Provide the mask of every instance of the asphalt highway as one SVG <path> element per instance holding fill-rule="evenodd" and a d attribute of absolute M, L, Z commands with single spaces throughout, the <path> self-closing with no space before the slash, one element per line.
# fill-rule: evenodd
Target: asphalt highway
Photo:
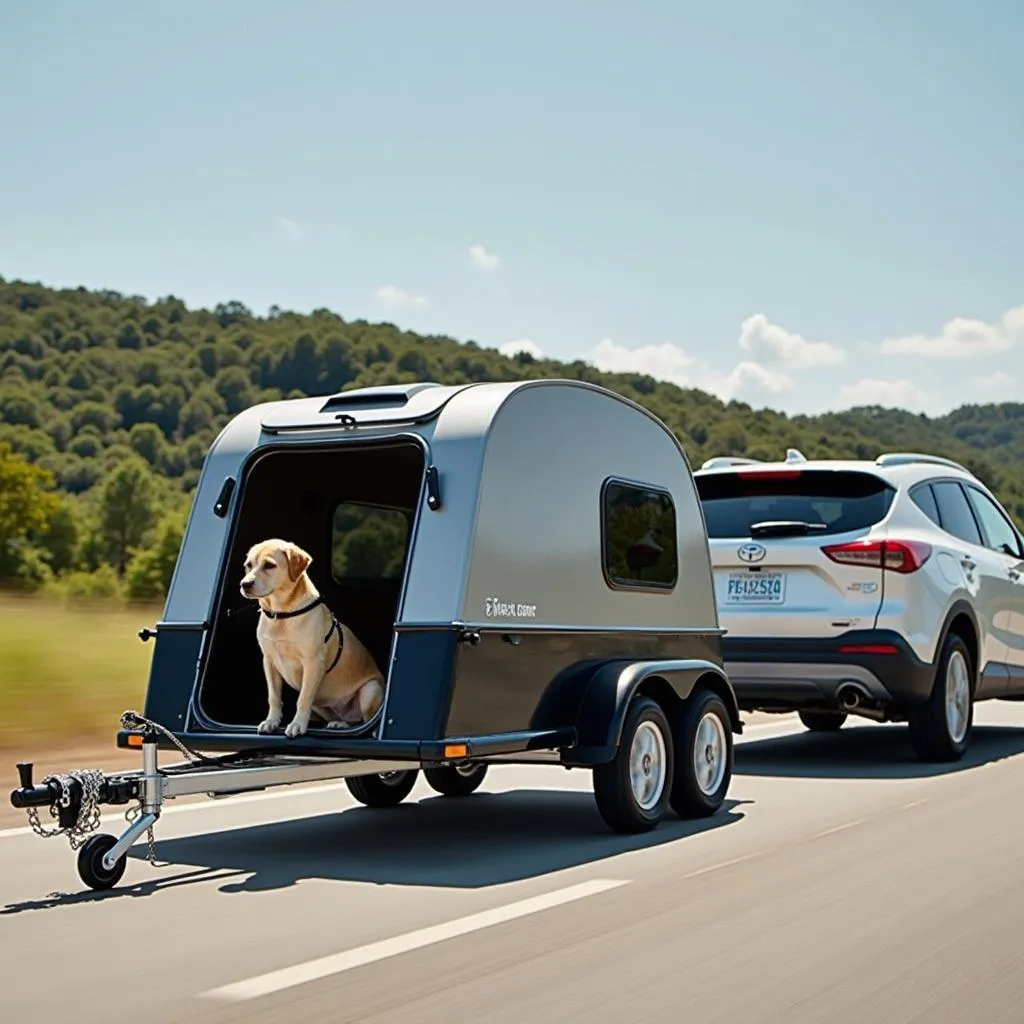
<path fill-rule="evenodd" d="M 922 766 L 913 760 L 903 727 L 848 723 L 839 734 L 812 737 L 790 718 L 759 725 L 740 741 L 729 803 L 718 817 L 694 824 L 671 819 L 650 835 L 627 839 L 609 834 L 596 814 L 587 773 L 541 768 L 493 768 L 479 793 L 464 800 L 438 798 L 421 781 L 404 806 L 383 812 L 361 808 L 340 785 L 175 807 L 159 822 L 155 869 L 137 844 L 120 887 L 102 895 L 83 889 L 64 838 L 43 840 L 20 829 L 0 831 L 0 1021 L 95 1024 L 240 1021 L 367 1024 L 700 1021 L 704 1024 L 945 1024 L 1022 1024 L 1024 1014 L 1024 706 L 984 704 L 967 758 L 957 766 Z"/>

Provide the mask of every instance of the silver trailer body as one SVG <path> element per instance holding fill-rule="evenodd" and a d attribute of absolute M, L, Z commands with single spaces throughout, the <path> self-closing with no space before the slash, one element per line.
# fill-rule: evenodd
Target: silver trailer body
<path fill-rule="evenodd" d="M 471 793 L 491 762 L 543 760 L 593 770 L 598 807 L 612 829 L 629 833 L 655 827 L 669 805 L 685 817 L 712 814 L 721 806 L 731 778 L 733 733 L 742 731 L 735 694 L 722 669 L 721 640 L 704 518 L 686 455 L 666 425 L 638 405 L 600 387 L 577 381 L 540 380 L 443 386 L 428 383 L 372 388 L 254 406 L 235 417 L 214 441 L 204 464 L 161 622 L 140 636 L 156 640 L 143 715 L 126 714 L 117 744 L 143 748 L 143 771 L 88 779 L 54 776 L 35 786 L 30 765 L 22 765 L 14 806 L 56 808 L 65 831 L 89 817 L 89 804 L 138 802 L 140 815 L 124 836 L 94 836 L 81 850 L 78 871 L 91 887 L 115 885 L 128 847 L 157 820 L 163 800 L 189 793 L 225 794 L 293 782 L 345 777 L 357 799 L 374 806 L 390 806 L 407 795 L 421 767 L 430 785 L 447 796 Z M 255 632 L 258 607 L 238 594 L 246 550 L 271 536 L 295 542 L 313 556 L 308 573 L 330 609 L 365 643 L 387 679 L 383 707 L 372 720 L 351 729 L 329 729 L 314 722 L 302 737 L 256 733 L 268 699 Z M 161 769 L 156 748 L 174 745 L 193 760 Z M 286 685 L 284 717 L 289 720 L 295 692 Z"/>
<path fill-rule="evenodd" d="M 411 744 L 477 736 L 477 747 L 517 748 L 528 736 L 574 725 L 546 718 L 551 681 L 576 665 L 604 658 L 695 661 L 720 675 L 719 630 L 703 516 L 687 460 L 672 432 L 643 408 L 604 389 L 581 382 L 545 380 L 448 386 L 425 384 L 368 389 L 256 406 L 234 418 L 212 446 L 201 477 L 157 640 L 146 714 L 178 734 L 223 750 L 253 745 L 264 693 L 251 620 L 229 625 L 245 547 L 268 535 L 298 541 L 315 557 L 310 574 L 339 617 L 370 641 L 389 680 L 384 712 L 361 737 Z M 399 471 L 383 454 L 397 446 L 420 453 L 402 463 L 410 522 L 403 580 L 394 581 L 392 614 L 381 604 L 377 623 L 353 622 L 371 590 L 334 589 L 317 529 L 290 519 L 305 492 L 330 492 L 317 513 L 322 520 L 342 495 L 397 486 Z M 663 500 L 675 550 L 671 573 L 645 583 L 643 569 L 617 575 L 609 562 L 609 489 Z M 287 744 L 289 751 L 344 751 L 346 736 L 313 732 Z M 276 459 L 272 485 L 257 493 L 248 483 Z M 382 478 L 372 482 L 352 460 L 357 452 Z M 234 630 L 229 666 L 216 656 Z"/>

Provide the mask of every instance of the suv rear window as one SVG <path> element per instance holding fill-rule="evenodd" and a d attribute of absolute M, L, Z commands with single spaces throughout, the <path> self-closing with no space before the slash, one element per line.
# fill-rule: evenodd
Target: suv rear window
<path fill-rule="evenodd" d="M 896 492 L 884 481 L 870 474 L 853 471 L 797 470 L 780 471 L 755 470 L 698 476 L 694 479 L 702 503 L 709 538 L 749 539 L 752 526 L 758 523 L 788 521 L 814 524 L 814 537 L 831 535 L 866 529 L 877 523 L 887 514 Z"/>

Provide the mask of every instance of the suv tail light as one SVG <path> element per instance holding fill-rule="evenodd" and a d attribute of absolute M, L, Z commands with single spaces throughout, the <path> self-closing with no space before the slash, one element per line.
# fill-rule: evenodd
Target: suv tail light
<path fill-rule="evenodd" d="M 915 572 L 925 564 L 932 552 L 932 548 L 927 542 L 886 540 L 884 541 L 858 541 L 850 543 L 823 547 L 821 551 L 833 561 L 841 564 L 880 568 L 884 570 L 905 574 Z"/>

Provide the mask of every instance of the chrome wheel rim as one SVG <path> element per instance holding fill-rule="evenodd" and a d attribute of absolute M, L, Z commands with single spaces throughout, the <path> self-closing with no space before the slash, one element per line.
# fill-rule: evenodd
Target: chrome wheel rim
<path fill-rule="evenodd" d="M 693 752 L 694 774 L 697 786 L 705 796 L 710 796 L 717 792 L 722 783 L 726 771 L 727 751 L 727 739 L 724 726 L 720 717 L 713 712 L 706 712 L 699 722 L 696 731 Z"/>
<path fill-rule="evenodd" d="M 401 782 L 406 772 L 399 770 L 386 772 L 379 773 L 379 778 L 387 785 L 396 785 Z"/>
<path fill-rule="evenodd" d="M 479 766 L 471 763 L 469 764 L 461 764 L 455 766 L 455 770 L 458 775 L 465 777 L 470 777 L 476 774 L 479 770 Z"/>
<path fill-rule="evenodd" d="M 630 784 L 633 796 L 638 806 L 645 812 L 653 809 L 662 797 L 666 782 L 667 757 L 665 739 L 661 731 L 653 722 L 644 721 L 638 727 L 633 737 L 629 757 Z"/>
<path fill-rule="evenodd" d="M 970 684 L 968 667 L 966 660 L 960 651 L 954 651 L 947 664 L 945 686 L 945 709 L 947 726 L 950 737 L 957 744 L 963 741 L 967 731 L 970 711 Z"/>

